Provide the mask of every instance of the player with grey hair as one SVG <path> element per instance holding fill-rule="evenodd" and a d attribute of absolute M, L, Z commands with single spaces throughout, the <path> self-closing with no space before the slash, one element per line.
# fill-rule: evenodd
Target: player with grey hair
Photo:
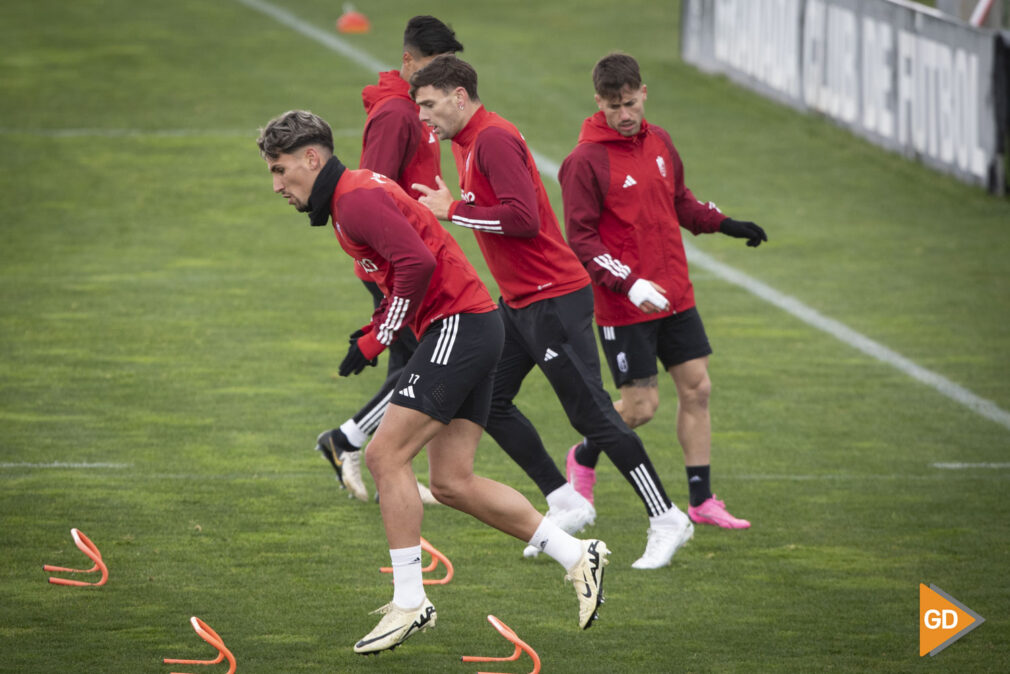
<path fill-rule="evenodd" d="M 293 110 L 267 123 L 257 142 L 273 179 L 273 190 L 319 226 L 331 221 L 340 246 L 382 291 L 385 298 L 366 325 L 350 334 L 348 351 L 337 371 L 342 377 L 359 373 L 395 340 L 400 329 L 409 326 L 418 339 L 418 346 L 403 369 L 383 418 L 369 446 L 366 459 L 380 495 L 380 509 L 390 552 L 394 583 L 392 601 L 378 610 L 383 616 L 373 630 L 355 644 L 354 652 L 366 654 L 394 648 L 412 635 L 434 626 L 437 615 L 423 587 L 420 540 L 423 509 L 411 463 L 422 447 L 428 450 L 432 491 L 439 501 L 540 549 L 565 568 L 579 600 L 579 627 L 590 627 L 602 602 L 603 574 L 609 552 L 603 540 L 577 540 L 538 513 L 525 497 L 510 486 L 473 474 L 474 457 L 490 409 L 494 369 L 504 343 L 504 326 L 486 288 L 458 245 L 427 208 L 409 196 L 391 179 L 369 170 L 347 170 L 333 153 L 332 138 L 325 122 L 311 113 Z"/>
<path fill-rule="evenodd" d="M 371 170 L 391 178 L 413 198 L 420 195 L 410 187 L 413 182 L 433 182 L 441 170 L 440 146 L 432 132 L 419 119 L 417 106 L 408 94 L 410 76 L 439 55 L 462 51 L 463 47 L 450 27 L 432 15 L 418 15 L 409 20 L 404 31 L 400 68 L 379 73 L 378 82 L 362 89 L 362 101 L 367 115 L 362 138 L 362 151 L 358 168 Z M 338 426 L 318 435 L 315 447 L 334 469 L 340 484 L 348 489 L 351 495 L 363 501 L 369 500 L 368 491 L 362 478 L 360 450 L 378 427 L 400 373 L 416 346 L 416 340 L 409 330 L 403 330 L 388 350 L 386 378 L 378 391 L 358 412 Z M 356 273 L 369 292 L 376 307 L 382 300 L 381 290 L 356 267 Z M 425 504 L 437 503 L 426 486 L 419 482 L 417 487 Z"/>

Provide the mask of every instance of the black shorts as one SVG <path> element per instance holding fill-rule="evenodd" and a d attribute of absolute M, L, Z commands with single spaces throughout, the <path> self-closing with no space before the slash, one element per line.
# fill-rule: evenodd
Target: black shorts
<path fill-rule="evenodd" d="M 646 379 L 658 374 L 656 359 L 660 360 L 666 370 L 676 365 L 712 354 L 712 350 L 697 309 L 693 307 L 688 310 L 659 319 L 623 326 L 598 326 L 602 346 L 616 387 L 620 388 L 638 379 Z"/>
<path fill-rule="evenodd" d="M 431 324 L 419 341 L 418 346 L 399 376 L 390 403 L 416 410 L 446 424 L 455 418 L 467 419 L 481 426 L 486 426 L 492 395 L 494 370 L 501 353 L 504 340 L 504 328 L 497 310 L 480 314 L 464 313 L 451 316 Z"/>

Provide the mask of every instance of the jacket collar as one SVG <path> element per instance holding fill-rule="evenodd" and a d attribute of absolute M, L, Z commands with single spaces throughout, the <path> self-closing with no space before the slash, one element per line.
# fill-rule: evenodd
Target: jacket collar
<path fill-rule="evenodd" d="M 331 201 L 337 185 L 346 168 L 334 154 L 322 168 L 313 185 L 307 207 L 311 226 L 326 226 L 330 213 Z"/>
<path fill-rule="evenodd" d="M 599 111 L 584 121 L 579 136 L 579 142 L 628 142 L 641 141 L 649 132 L 649 123 L 643 118 L 640 132 L 632 137 L 624 136 L 608 125 L 603 111 Z"/>
<path fill-rule="evenodd" d="M 366 113 L 370 113 L 376 105 L 390 98 L 403 98 L 411 101 L 409 94 L 409 83 L 402 78 L 398 70 L 391 70 L 379 73 L 378 83 L 366 86 L 362 91 L 362 100 Z"/>
<path fill-rule="evenodd" d="M 491 115 L 482 104 L 475 112 L 465 126 L 453 137 L 452 142 L 462 146 L 469 146 L 475 140 L 476 136 L 483 127 L 486 119 Z"/>

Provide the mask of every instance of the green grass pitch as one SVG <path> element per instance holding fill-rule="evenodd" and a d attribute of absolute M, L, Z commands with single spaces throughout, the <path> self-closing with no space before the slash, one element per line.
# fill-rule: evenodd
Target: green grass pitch
<path fill-rule="evenodd" d="M 344 381 L 335 376 L 349 334 L 368 317 L 371 305 L 329 229 L 313 229 L 275 194 L 254 143 L 259 125 L 288 108 L 310 108 L 334 125 L 338 155 L 356 167 L 364 115 L 359 92 L 376 74 L 238 0 L 38 0 L 0 4 L 0 562 L 0 672 L 172 672 L 162 659 L 213 656 L 187 623 L 195 614 L 215 629 L 235 654 L 240 672 L 474 672 L 460 655 L 507 655 L 511 649 L 485 620 L 496 614 L 541 654 L 544 672 L 1006 671 L 1010 639 L 1010 430 L 697 266 L 695 291 L 713 346 L 714 489 L 755 526 L 744 533 L 701 528 L 668 568 L 647 573 L 629 568 L 645 547 L 645 511 L 610 463 L 600 463 L 595 535 L 613 550 L 600 622 L 586 633 L 576 630 L 576 600 L 556 563 L 521 559 L 523 545 L 445 508 L 427 508 L 423 533 L 456 565 L 452 583 L 428 589 L 439 612 L 438 626 L 391 653 L 365 659 L 350 651 L 392 593 L 378 507 L 348 500 L 313 447 L 316 434 L 343 421 L 377 388 L 381 371 Z M 678 2 L 576 0 L 502 3 L 385 0 L 358 5 L 372 21 L 372 32 L 343 38 L 358 52 L 394 66 L 407 18 L 429 12 L 453 24 L 479 74 L 481 100 L 516 124 L 539 154 L 557 163 L 573 148 L 582 119 L 594 112 L 590 72 L 596 59 L 617 48 L 639 58 L 648 88 L 647 118 L 669 129 L 685 161 L 688 186 L 727 213 L 765 226 L 771 241 L 755 250 L 721 235 L 692 239 L 698 249 L 1008 410 L 1010 394 L 1010 203 L 870 146 L 820 118 L 798 114 L 680 62 Z M 985 624 L 934 658 L 918 658 L 918 583 L 935 584 L 986 618 Z M 686 507 L 686 481 L 675 431 L 673 382 L 661 382 L 661 412 L 640 433 L 673 500 Z M 576 438 L 541 375 L 532 375 L 518 399 L 559 462 Z M 50 586 L 42 564 L 88 565 L 71 541 L 70 528 L 80 528 L 102 549 L 111 580 L 99 590 Z M 538 490 L 487 437 L 478 449 L 478 471 L 517 487 L 543 509 Z M 342 3 L 317 0 L 271 1 L 329 35 Z M 489 279 L 469 232 L 454 232 L 485 279 Z M 936 469 L 941 462 L 988 465 L 956 470 Z M 555 209 L 561 211 L 557 183 L 547 181 Z M 499 670 L 529 672 L 526 659 Z M 444 174 L 455 176 L 447 145 Z"/>

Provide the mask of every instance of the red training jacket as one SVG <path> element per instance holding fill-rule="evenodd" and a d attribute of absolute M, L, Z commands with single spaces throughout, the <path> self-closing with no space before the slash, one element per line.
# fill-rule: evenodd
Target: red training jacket
<path fill-rule="evenodd" d="M 602 326 L 619 326 L 654 320 L 695 306 L 680 226 L 695 234 L 716 232 L 725 217 L 712 203 L 700 203 L 685 185 L 683 164 L 666 130 L 644 121 L 638 135 L 626 138 L 608 125 L 602 110 L 584 121 L 577 145 L 561 166 L 560 175 L 568 240 L 593 280 L 595 319 Z M 639 277 L 658 283 L 665 291 L 671 307 L 666 312 L 646 314 L 629 301 L 626 294 Z"/>
<path fill-rule="evenodd" d="M 422 194 L 411 189 L 413 182 L 436 188 L 435 177 L 440 175 L 440 148 L 437 137 L 419 118 L 419 108 L 409 96 L 409 84 L 400 77 L 399 71 L 393 70 L 380 73 L 378 83 L 364 87 L 362 97 L 367 116 L 363 136 L 363 147 L 359 167 L 380 173 L 394 180 L 411 198 L 418 199 Z"/>
<path fill-rule="evenodd" d="M 343 248 L 366 274 L 366 278 L 376 283 L 386 297 L 371 317 L 372 330 L 358 340 L 358 345 L 365 357 L 371 359 L 391 344 L 401 327 L 408 324 L 419 339 L 432 322 L 460 313 L 485 313 L 497 309 L 486 288 L 458 245 L 428 209 L 410 197 L 390 179 L 369 170 L 346 170 L 338 182 L 331 201 L 331 214 L 337 238 Z"/>
<path fill-rule="evenodd" d="M 436 187 L 435 176 L 440 175 L 440 146 L 436 135 L 419 120 L 419 108 L 409 96 L 409 83 L 402 79 L 397 69 L 379 73 L 378 83 L 366 86 L 362 92 L 362 100 L 367 116 L 362 139 L 362 152 L 358 168 L 371 170 L 391 178 L 415 200 L 422 195 L 411 188 L 411 184 L 418 183 Z M 367 275 L 356 265 L 355 274 L 364 280 Z"/>
<path fill-rule="evenodd" d="M 452 140 L 463 199 L 452 203 L 448 211 L 452 223 L 473 229 L 490 271 L 498 283 L 504 302 L 512 308 L 521 308 L 537 301 L 567 294 L 588 285 L 589 277 L 564 239 L 533 158 L 518 130 L 506 120 L 480 107 L 467 124 Z"/>

